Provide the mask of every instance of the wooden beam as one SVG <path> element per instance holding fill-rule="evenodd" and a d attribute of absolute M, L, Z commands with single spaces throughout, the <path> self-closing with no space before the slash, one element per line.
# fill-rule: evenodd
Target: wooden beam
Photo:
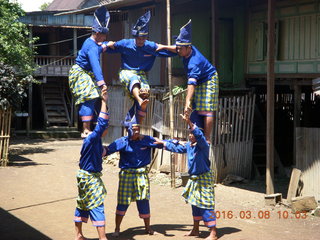
<path fill-rule="evenodd" d="M 312 82 L 312 80 L 310 79 L 301 79 L 303 80 L 298 79 L 292 80 L 294 79 L 275 79 L 275 85 L 283 86 L 285 85 L 290 86 L 294 86 L 294 84 L 298 85 L 299 86 L 311 86 Z M 267 85 L 267 81 L 266 80 L 258 79 L 247 79 L 247 81 L 246 81 L 248 85 Z"/>
<path fill-rule="evenodd" d="M 216 36 L 217 22 L 217 10 L 216 12 L 217 6 L 217 1 L 215 0 L 211 0 L 211 30 L 212 28 L 211 35 L 212 40 L 211 45 L 211 60 L 212 64 L 216 66 L 217 62 L 216 41 L 217 34 Z"/>
<path fill-rule="evenodd" d="M 268 32 L 267 65 L 267 135 L 266 140 L 267 144 L 266 148 L 267 152 L 266 167 L 266 194 L 273 194 L 274 192 L 274 131 L 274 99 L 275 93 L 274 95 L 275 77 L 274 69 L 275 61 L 275 31 L 274 26 L 275 28 L 275 0 L 268 0 Z"/>
<path fill-rule="evenodd" d="M 167 58 L 168 79 L 169 91 L 169 102 L 170 110 L 169 108 L 170 126 L 170 138 L 172 139 L 174 135 L 174 129 L 173 131 L 174 125 L 174 113 L 173 104 L 172 83 L 172 73 L 171 58 Z M 171 21 L 170 0 L 166 0 L 166 5 L 167 9 L 166 14 L 167 12 L 167 45 L 171 45 Z M 175 158 L 172 152 L 170 155 L 171 175 L 171 187 L 175 189 Z"/>
<path fill-rule="evenodd" d="M 291 175 L 288 191 L 287 196 L 287 200 L 290 204 L 292 200 L 292 198 L 296 197 L 297 190 L 301 174 L 301 170 L 297 169 L 298 168 L 293 168 Z"/>
<path fill-rule="evenodd" d="M 294 145 L 293 154 L 293 165 L 296 165 L 296 138 L 297 140 L 296 129 L 298 127 L 300 127 L 300 123 L 301 105 L 301 86 L 294 84 L 294 109 L 293 128 L 293 147 Z"/>
<path fill-rule="evenodd" d="M 295 79 L 293 78 L 300 79 L 312 79 L 320 77 L 318 73 L 292 73 L 286 74 L 280 73 L 276 73 L 275 76 L 275 78 L 281 79 L 282 78 L 290 78 Z M 250 79 L 250 78 L 253 79 L 263 78 L 265 79 L 267 78 L 267 74 L 247 74 L 246 73 L 245 78 Z"/>

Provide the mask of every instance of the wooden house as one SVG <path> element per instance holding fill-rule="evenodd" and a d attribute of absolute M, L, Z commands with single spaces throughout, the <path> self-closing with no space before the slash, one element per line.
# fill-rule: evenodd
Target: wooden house
<path fill-rule="evenodd" d="M 218 68 L 221 96 L 221 110 L 216 128 L 217 159 L 218 163 L 222 178 L 228 173 L 240 174 L 246 177 L 251 177 L 251 161 L 255 162 L 252 168 L 257 175 L 264 175 L 266 164 L 266 141 L 267 103 L 268 67 L 268 33 L 273 32 L 276 37 L 272 43 L 274 50 L 274 105 L 274 157 L 276 173 L 284 175 L 286 166 L 298 165 L 301 159 L 296 157 L 296 127 L 319 127 L 319 102 L 312 93 L 312 79 L 318 78 L 320 70 L 320 24 L 320 0 L 315 0 L 170 0 L 172 35 L 178 35 L 180 27 L 192 18 L 193 44 Z M 131 37 L 131 28 L 138 17 L 150 9 L 152 14 L 149 39 L 161 43 L 166 43 L 166 0 L 110 0 L 101 2 L 111 13 L 111 24 L 108 39 L 115 40 Z M 70 8 L 68 15 L 53 16 L 53 11 L 48 19 L 60 19 L 54 21 L 81 21 L 79 25 L 68 24 L 68 27 L 58 25 L 42 24 L 34 25 L 34 14 L 43 20 L 46 12 L 31 13 L 26 16 L 32 22 L 23 21 L 32 25 L 34 37 L 36 32 L 47 31 L 42 42 L 55 42 L 69 38 L 73 39 L 65 49 L 55 46 L 48 47 L 45 54 L 68 57 L 81 47 L 81 39 L 74 40 L 85 34 L 91 23 L 83 20 L 89 19 L 97 5 L 81 7 L 79 3 L 78 7 Z M 104 77 L 113 87 L 115 98 L 121 97 L 121 88 L 117 88 L 118 82 L 117 74 L 120 64 L 120 56 L 107 54 L 103 56 Z M 165 89 L 168 85 L 166 59 L 158 59 L 147 77 L 153 87 L 159 86 Z M 172 67 L 174 82 L 179 85 L 185 82 L 181 60 L 175 56 Z M 270 12 L 274 13 L 274 25 L 270 31 L 267 17 Z M 120 124 L 117 119 L 113 124 L 119 129 L 112 130 L 115 137 L 121 135 Z M 53 31 L 68 32 L 68 37 L 63 38 L 60 34 L 49 34 Z M 268 11 L 268 2 L 274 2 L 273 11 Z M 248 147 L 235 147 L 235 142 L 240 142 Z M 124 112 L 117 112 L 119 120 Z M 121 103 L 125 110 L 128 106 L 127 103 Z M 66 80 L 67 75 L 58 76 Z M 94 1 L 81 1 L 81 3 L 89 3 Z M 64 1 L 54 0 L 55 4 Z M 254 116 L 251 111 L 255 105 Z M 239 155 L 238 151 L 247 149 Z M 70 121 L 75 123 L 75 117 Z M 46 26 L 45 30 L 40 26 Z M 179 122 L 178 127 L 183 126 Z M 245 172 L 240 168 L 246 168 Z M 253 115 L 255 120 L 253 125 Z M 239 99 L 243 96 L 244 100 Z"/>

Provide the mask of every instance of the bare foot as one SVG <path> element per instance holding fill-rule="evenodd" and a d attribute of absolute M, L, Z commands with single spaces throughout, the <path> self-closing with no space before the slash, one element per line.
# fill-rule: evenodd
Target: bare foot
<path fill-rule="evenodd" d="M 140 110 L 145 112 L 148 104 L 149 103 L 149 99 L 146 99 L 144 100 L 140 103 L 139 104 L 141 108 L 142 109 Z"/>
<path fill-rule="evenodd" d="M 146 229 L 145 232 L 146 234 L 153 235 L 158 235 L 159 233 L 150 228 L 148 229 Z"/>
<path fill-rule="evenodd" d="M 149 98 L 149 96 L 150 94 L 148 89 L 140 89 L 139 92 L 139 97 L 144 100 Z"/>
<path fill-rule="evenodd" d="M 74 239 L 77 240 L 87 240 L 84 236 L 80 235 L 81 236 L 78 236 Z"/>
<path fill-rule="evenodd" d="M 192 230 L 188 233 L 183 236 L 197 236 L 198 238 L 199 234 L 199 231 L 197 230 L 192 229 Z"/>
<path fill-rule="evenodd" d="M 209 236 L 204 240 L 217 240 L 219 239 L 215 236 Z"/>

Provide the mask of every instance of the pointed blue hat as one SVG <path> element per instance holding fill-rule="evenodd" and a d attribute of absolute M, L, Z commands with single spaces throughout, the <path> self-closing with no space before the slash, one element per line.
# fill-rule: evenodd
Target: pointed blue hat
<path fill-rule="evenodd" d="M 204 128 L 204 116 L 198 114 L 198 111 L 194 110 L 191 114 L 190 117 L 190 121 L 194 124 L 200 129 L 203 130 Z"/>
<path fill-rule="evenodd" d="M 136 104 L 139 104 L 135 101 L 133 105 L 130 109 L 126 115 L 125 119 L 122 123 L 122 124 L 127 130 L 129 139 L 133 134 L 132 126 L 133 127 L 135 125 L 139 125 L 135 114 L 136 110 Z"/>
<path fill-rule="evenodd" d="M 192 28 L 191 19 L 190 19 L 187 24 L 186 24 L 182 27 L 181 27 L 179 36 L 176 39 L 176 45 L 181 46 L 187 46 L 192 44 Z"/>
<path fill-rule="evenodd" d="M 149 30 L 149 23 L 151 16 L 151 15 L 150 11 L 148 11 L 138 19 L 136 23 L 132 29 L 132 35 L 135 37 L 144 37 L 148 36 Z"/>
<path fill-rule="evenodd" d="M 109 29 L 108 27 L 110 19 L 110 15 L 105 6 L 102 6 L 95 10 L 94 15 L 93 23 L 92 26 L 92 30 L 97 33 L 101 33 L 105 34 L 108 33 Z"/>

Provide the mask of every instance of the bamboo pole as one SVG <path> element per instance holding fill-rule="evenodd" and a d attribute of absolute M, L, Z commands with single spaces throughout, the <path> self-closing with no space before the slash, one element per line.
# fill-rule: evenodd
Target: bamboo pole
<path fill-rule="evenodd" d="M 275 37 L 275 33 L 274 29 L 275 23 L 275 0 L 268 0 L 268 46 L 267 51 L 268 49 L 267 58 L 267 140 L 267 144 L 266 148 L 267 152 L 266 167 L 266 194 L 273 194 L 274 192 L 274 131 L 274 88 L 275 80 L 274 65 Z"/>
<path fill-rule="evenodd" d="M 173 113 L 174 115 L 173 103 L 172 84 L 172 79 L 171 62 L 171 58 L 167 58 L 167 65 L 168 77 L 169 93 L 170 121 L 170 138 L 173 138 L 174 134 L 174 118 Z M 170 4 L 170 0 L 166 0 L 167 14 L 167 45 L 171 45 L 171 21 Z M 172 152 L 170 155 L 171 176 L 171 187 L 174 188 L 175 186 L 175 160 Z"/>

